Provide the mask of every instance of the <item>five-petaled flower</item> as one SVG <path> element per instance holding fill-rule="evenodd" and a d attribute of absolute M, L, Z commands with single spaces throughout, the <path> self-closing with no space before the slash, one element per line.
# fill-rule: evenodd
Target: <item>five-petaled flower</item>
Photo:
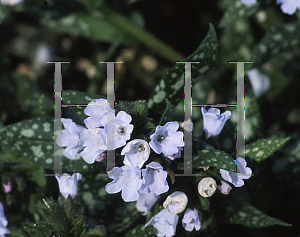
<path fill-rule="evenodd" d="M 157 125 L 155 133 L 150 136 L 151 141 L 149 143 L 151 148 L 158 154 L 162 153 L 166 156 L 175 154 L 179 152 L 178 147 L 183 147 L 184 145 L 183 136 L 183 132 L 177 130 L 179 127 L 178 123 L 174 122 L 168 122 L 163 126 Z"/>
<path fill-rule="evenodd" d="M 172 214 L 165 209 L 159 212 L 159 213 L 152 217 L 150 221 L 145 225 L 145 227 L 149 225 L 149 224 L 155 227 L 157 231 L 156 235 L 159 236 L 164 236 L 169 237 L 174 236 L 176 232 L 176 228 L 178 221 L 179 218 L 177 214 Z"/>
<path fill-rule="evenodd" d="M 207 112 L 206 109 L 203 107 L 202 106 L 201 110 L 203 117 L 203 125 L 207 140 L 210 136 L 216 137 L 215 136 L 219 135 L 222 130 L 224 126 L 226 121 L 231 117 L 231 113 L 232 112 L 228 111 L 225 112 L 220 115 L 220 110 L 216 108 L 210 108 Z"/>
<path fill-rule="evenodd" d="M 189 208 L 188 207 L 184 214 L 184 216 L 182 220 L 182 224 L 186 231 L 191 231 L 195 228 L 196 231 L 200 230 L 201 224 L 199 220 L 198 211 L 196 209 L 192 210 Z"/>
<path fill-rule="evenodd" d="M 69 174 L 65 173 L 62 175 L 56 174 L 55 176 L 58 182 L 59 186 L 60 193 L 67 199 L 69 195 L 74 199 L 74 198 L 77 194 L 77 186 L 78 182 L 82 177 L 83 176 L 79 173 L 74 173 L 71 177 Z"/>
<path fill-rule="evenodd" d="M 221 169 L 220 168 L 220 173 L 223 179 L 231 183 L 236 187 L 240 187 L 244 185 L 244 183 L 243 179 L 248 179 L 251 177 L 252 171 L 249 167 L 246 167 L 246 162 L 243 158 L 239 157 L 234 161 L 238 164 L 237 165 L 240 173 L 235 173 Z M 244 165 L 241 165 L 242 164 Z"/>
<path fill-rule="evenodd" d="M 158 163 L 156 162 L 152 162 L 147 165 L 146 164 L 147 169 L 142 169 L 143 178 L 142 181 L 142 185 L 140 189 L 141 194 L 142 193 L 150 193 L 151 191 L 155 192 L 156 195 L 159 195 L 168 191 L 169 187 L 166 179 L 168 174 L 167 171 L 164 171 L 162 166 Z"/>
<path fill-rule="evenodd" d="M 133 167 L 137 167 L 142 168 L 143 164 L 148 160 L 150 153 L 150 148 L 148 142 L 147 142 L 144 140 L 138 139 L 134 139 L 136 140 L 131 141 L 128 143 L 126 145 L 122 150 L 121 153 L 121 155 L 125 155 L 124 161 L 122 162 L 126 165 L 129 165 Z"/>
<path fill-rule="evenodd" d="M 109 183 L 105 186 L 106 191 L 110 194 L 118 193 L 118 192 L 122 191 L 121 195 L 123 199 L 125 202 L 129 202 L 138 200 L 139 196 L 139 192 L 138 191 L 140 188 L 142 184 L 141 175 L 141 171 L 138 167 L 134 167 L 126 165 L 125 165 L 121 167 L 115 167 L 108 173 L 109 177 L 110 178 L 115 180 Z"/>
<path fill-rule="evenodd" d="M 114 119 L 114 149 L 116 149 L 125 145 L 127 140 L 129 140 L 134 127 L 134 126 L 130 123 L 132 119 L 130 115 L 123 111 L 120 111 Z M 104 125 L 104 129 L 99 132 L 102 136 L 105 143 L 106 145 L 107 137 L 107 129 L 110 124 L 108 120 L 107 124 L 105 121 L 107 120 L 107 115 L 103 115 L 100 119 L 100 123 Z"/>

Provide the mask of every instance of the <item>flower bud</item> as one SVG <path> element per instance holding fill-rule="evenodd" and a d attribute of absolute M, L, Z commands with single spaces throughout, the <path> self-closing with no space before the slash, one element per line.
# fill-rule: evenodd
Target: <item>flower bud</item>
<path fill-rule="evenodd" d="M 178 191 L 176 191 L 169 195 L 163 204 L 164 208 L 165 208 L 172 214 L 177 214 L 183 212 L 188 202 L 188 198 L 185 193 Z"/>
<path fill-rule="evenodd" d="M 198 187 L 198 191 L 201 196 L 205 197 L 209 197 L 213 195 L 217 188 L 217 185 L 214 179 L 209 177 L 205 178 L 204 178 L 199 182 Z"/>

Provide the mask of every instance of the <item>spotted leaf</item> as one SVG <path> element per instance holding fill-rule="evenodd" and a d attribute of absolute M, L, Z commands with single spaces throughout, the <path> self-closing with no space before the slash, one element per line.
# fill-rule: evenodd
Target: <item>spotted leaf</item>
<path fill-rule="evenodd" d="M 278 55 L 284 51 L 298 49 L 300 46 L 300 21 L 294 22 L 283 25 L 275 25 L 270 27 L 267 31 L 264 37 L 256 47 L 253 52 L 252 56 L 251 61 L 253 61 L 252 67 L 254 68 L 266 62 L 273 57 Z"/>
<path fill-rule="evenodd" d="M 62 91 L 62 104 L 63 106 L 67 106 L 74 112 L 75 112 L 82 121 L 88 117 L 88 116 L 84 114 L 84 110 L 90 101 L 91 102 L 95 102 L 96 99 L 100 99 L 101 98 L 106 99 L 105 97 L 94 94 L 84 92 L 68 90 L 64 90 L 66 91 Z"/>
<path fill-rule="evenodd" d="M 256 13 L 261 9 L 263 9 L 271 5 L 273 1 L 271 0 L 259 1 L 255 4 L 247 6 L 243 4 L 242 4 L 241 0 L 230 0 L 227 7 L 224 15 L 220 22 L 219 27 L 223 27 L 234 22 L 239 19 L 242 18 L 248 17 Z"/>
<path fill-rule="evenodd" d="M 151 97 L 148 102 L 148 108 L 157 113 L 162 113 L 165 107 L 165 99 L 167 98 L 174 106 L 180 102 L 180 100 L 183 100 L 184 94 L 184 87 L 185 67 L 184 63 L 178 63 L 174 66 L 163 75 L 163 77 L 156 87 Z M 192 63 L 192 84 L 194 85 L 212 68 L 216 65 L 218 58 L 218 42 L 216 33 L 213 26 L 210 23 L 210 28 L 207 35 L 195 52 L 185 59 L 184 62 L 201 62 L 199 63 Z"/>
<path fill-rule="evenodd" d="M 0 132 L 0 141 L 3 145 L 8 147 L 19 155 L 47 169 L 54 170 L 54 119 L 50 117 L 39 117 L 36 118 L 25 120 L 2 128 Z M 96 162 L 91 165 L 87 164 L 79 155 L 74 160 L 70 160 L 62 156 L 62 169 L 71 173 L 77 172 L 84 173 L 93 173 L 97 174 L 105 171 L 105 166 L 104 162 Z"/>
<path fill-rule="evenodd" d="M 226 171 L 236 172 L 236 167 L 234 162 L 231 156 L 228 154 L 226 152 L 214 149 L 214 148 L 201 140 L 193 136 L 193 143 L 192 168 L 194 169 L 198 169 L 205 166 L 215 167 L 221 169 L 228 170 Z M 178 165 L 178 169 L 183 170 L 184 168 L 183 162 Z M 189 169 L 189 167 L 185 167 L 185 169 Z"/>
<path fill-rule="evenodd" d="M 262 139 L 257 141 L 250 144 L 245 147 L 245 155 L 259 162 L 267 158 L 283 146 L 290 138 L 290 137 L 286 138 L 278 138 Z M 241 154 L 242 151 L 240 149 L 239 153 Z"/>
<path fill-rule="evenodd" d="M 229 220 L 231 224 L 236 224 L 243 225 L 247 227 L 264 227 L 276 225 L 289 226 L 291 226 L 291 224 L 286 223 L 278 219 L 273 218 L 265 214 L 254 207 L 249 205 L 244 205 L 232 213 L 232 214 Z"/>

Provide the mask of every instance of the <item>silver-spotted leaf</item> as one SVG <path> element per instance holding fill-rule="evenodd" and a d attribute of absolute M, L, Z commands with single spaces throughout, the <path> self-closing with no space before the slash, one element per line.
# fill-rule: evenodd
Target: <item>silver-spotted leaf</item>
<path fill-rule="evenodd" d="M 298 21 L 282 25 L 274 25 L 269 28 L 266 33 L 264 37 L 256 47 L 253 51 L 251 61 L 253 61 L 252 67 L 254 68 L 257 67 L 283 52 L 290 50 L 298 49 L 300 45 L 300 22 Z"/>
<path fill-rule="evenodd" d="M 180 100 L 183 100 L 184 94 L 184 87 L 185 67 L 184 63 L 178 63 L 167 71 L 163 76 L 163 77 L 156 87 L 151 97 L 148 102 L 148 108 L 157 113 L 162 113 L 165 108 L 165 99 L 167 98 L 174 106 L 180 102 Z M 183 62 L 201 62 L 199 63 L 192 63 L 192 85 L 194 85 L 216 65 L 218 58 L 218 42 L 216 33 L 214 28 L 210 23 L 210 28 L 207 35 L 195 52 L 186 58 Z"/>
<path fill-rule="evenodd" d="M 228 170 L 226 171 L 236 172 L 236 166 L 231 156 L 225 152 L 223 151 L 214 149 L 214 148 L 201 140 L 193 136 L 193 143 L 192 168 L 194 169 L 198 169 L 205 166 L 215 167 L 221 169 Z M 184 167 L 183 162 L 178 165 L 178 169 L 182 170 L 183 169 L 189 169 L 189 167 Z"/>
<path fill-rule="evenodd" d="M 233 212 L 229 220 L 231 224 L 236 224 L 243 225 L 247 227 L 264 227 L 276 225 L 288 226 L 292 226 L 289 224 L 278 219 L 271 217 L 252 206 L 250 205 L 245 205 Z"/>
<path fill-rule="evenodd" d="M 259 162 L 267 158 L 283 146 L 290 138 L 289 137 L 287 138 L 278 138 L 262 139 L 257 141 L 250 144 L 245 147 L 245 155 Z"/>

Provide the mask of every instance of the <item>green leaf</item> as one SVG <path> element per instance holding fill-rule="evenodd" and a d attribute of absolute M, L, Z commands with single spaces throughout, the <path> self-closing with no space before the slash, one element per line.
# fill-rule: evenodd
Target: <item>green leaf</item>
<path fill-rule="evenodd" d="M 266 62 L 273 57 L 278 55 L 283 52 L 290 50 L 298 49 L 300 45 L 300 22 L 299 21 L 281 25 L 274 25 L 269 28 L 266 33 L 264 37 L 256 47 L 253 52 L 251 60 L 254 63 L 250 66 L 253 68 L 257 67 Z"/>
<path fill-rule="evenodd" d="M 72 105 L 88 105 L 89 102 L 95 102 L 96 99 L 101 99 L 99 98 L 106 99 L 105 97 L 94 94 L 84 92 L 68 90 L 64 90 L 63 92 L 62 90 L 62 106 L 63 104 Z M 88 116 L 84 114 L 84 109 L 87 107 L 85 106 L 73 106 L 68 108 L 75 112 L 82 121 L 88 117 Z"/>
<path fill-rule="evenodd" d="M 96 226 L 95 228 L 91 230 L 86 234 L 82 237 L 100 237 L 105 236 L 105 234 L 106 230 L 105 230 L 104 226 Z"/>
<path fill-rule="evenodd" d="M 288 226 L 292 226 L 292 225 L 271 217 L 265 214 L 254 207 L 249 205 L 245 205 L 238 209 L 238 210 L 234 211 L 229 220 L 231 224 L 236 224 L 243 225 L 247 227 L 264 227 L 276 225 Z"/>
<path fill-rule="evenodd" d="M 145 225 L 139 225 L 130 231 L 124 236 L 127 237 L 154 237 L 156 234 L 155 228 L 149 224 L 146 228 Z"/>
<path fill-rule="evenodd" d="M 278 138 L 262 139 L 252 143 L 248 145 L 246 145 L 245 150 L 245 155 L 259 162 L 267 158 L 283 146 L 290 138 L 290 137 L 286 138 Z M 242 151 L 239 151 L 240 155 Z"/>
<path fill-rule="evenodd" d="M 3 145 L 8 147 L 19 155 L 46 169 L 54 170 L 54 127 L 53 118 L 49 117 L 39 117 L 37 118 L 29 119 L 7 126 L 0 131 L 0 141 Z M 88 164 L 78 155 L 72 160 L 62 157 L 62 169 L 70 173 L 78 172 L 83 173 L 99 173 L 99 171 L 104 170 L 105 166 L 104 162 L 96 162 L 93 164 Z"/>
<path fill-rule="evenodd" d="M 236 166 L 231 156 L 225 152 L 223 151 L 214 149 L 214 148 L 201 140 L 193 136 L 193 148 L 192 163 L 192 167 L 193 169 L 197 169 L 204 166 L 216 167 L 217 168 L 222 169 L 236 173 Z M 182 162 L 178 165 L 178 169 L 183 170 L 184 166 Z"/>
<path fill-rule="evenodd" d="M 102 41 L 112 43 L 122 38 L 122 42 L 125 44 L 130 44 L 136 41 L 133 37 L 131 37 L 106 19 L 104 14 L 102 14 L 98 11 L 93 11 L 92 14 L 80 13 L 73 13 L 63 17 L 59 19 L 52 18 L 50 14 L 45 13 L 43 18 L 41 20 L 41 24 L 46 27 L 55 31 L 78 35 L 93 39 Z"/>
<path fill-rule="evenodd" d="M 241 18 L 245 18 L 250 16 L 256 13 L 260 10 L 264 9 L 269 6 L 272 5 L 273 1 L 271 0 L 267 0 L 259 2 L 259 1 L 255 4 L 247 6 L 243 4 L 242 4 L 241 0 L 229 0 L 227 5 L 226 10 L 219 24 L 220 29 L 221 28 L 235 22 L 237 20 Z"/>
<path fill-rule="evenodd" d="M 166 108 L 163 114 L 162 115 L 161 119 L 159 123 L 159 125 L 164 126 L 167 121 L 168 123 L 168 119 L 172 112 L 172 108 L 173 108 L 172 104 L 170 103 L 168 99 L 166 99 Z"/>
<path fill-rule="evenodd" d="M 157 113 L 162 113 L 165 107 L 165 100 L 167 97 L 171 104 L 175 106 L 179 102 L 183 99 L 184 95 L 184 77 L 185 79 L 184 69 L 185 67 L 183 63 L 178 63 L 164 74 L 163 77 L 156 87 L 154 92 L 148 102 L 148 108 Z M 195 52 L 185 59 L 184 62 L 201 62 L 196 64 L 192 64 L 192 84 L 194 85 L 206 74 L 216 65 L 218 58 L 218 42 L 216 33 L 213 26 L 210 23 L 210 28 L 207 35 Z"/>

